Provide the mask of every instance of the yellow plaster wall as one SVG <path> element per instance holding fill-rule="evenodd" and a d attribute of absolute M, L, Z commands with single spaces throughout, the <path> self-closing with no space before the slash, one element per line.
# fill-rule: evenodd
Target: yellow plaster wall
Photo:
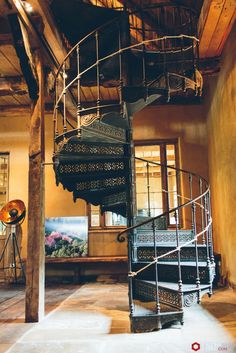
<path fill-rule="evenodd" d="M 219 75 L 210 79 L 209 84 L 208 96 L 205 105 L 207 120 L 209 151 L 209 171 L 212 195 L 213 226 L 215 245 L 215 250 L 222 254 L 222 275 L 230 282 L 236 284 L 236 245 L 235 222 L 236 198 L 236 179 L 235 175 L 236 151 L 236 39 L 236 29 L 235 27 L 228 40 L 222 56 L 222 66 Z"/>
<path fill-rule="evenodd" d="M 9 192 L 9 200 L 15 199 L 19 199 L 23 200 L 28 210 L 28 157 L 29 135 L 29 114 L 24 114 L 24 116 L 11 116 L 9 115 L 0 117 L 1 121 L 0 128 L 0 152 L 10 152 L 10 159 Z M 61 186 L 56 187 L 54 174 L 52 166 L 45 166 L 45 217 L 66 216 L 78 216 L 87 215 L 86 204 L 83 200 L 78 200 L 75 204 L 72 199 L 72 195 L 68 192 L 64 191 Z M 48 115 L 46 118 L 45 138 L 46 144 L 46 154 L 45 158 L 46 162 L 51 162 L 52 154 L 52 116 Z M 23 233 L 22 250 L 22 257 L 26 256 L 27 222 L 27 216 L 22 226 Z"/>
<path fill-rule="evenodd" d="M 202 105 L 161 105 L 163 106 L 149 107 L 136 114 L 134 118 L 134 140 L 152 140 L 154 141 L 158 139 L 178 139 L 180 167 L 184 169 L 195 173 L 207 179 L 208 179 L 207 137 L 206 122 L 203 107 Z M 181 187 L 181 194 L 186 197 L 190 197 L 189 188 L 189 180 L 187 174 L 182 174 Z M 183 225 L 185 229 L 191 227 L 192 220 L 191 215 L 191 206 L 189 206 L 183 210 Z M 193 196 L 199 195 L 198 182 L 194 182 Z M 197 223 L 200 228 L 200 217 L 199 208 L 197 208 Z M 182 199 L 182 202 L 187 202 Z"/>
<path fill-rule="evenodd" d="M 179 150 L 181 167 L 201 175 L 207 178 L 208 173 L 207 148 L 207 142 L 206 125 L 204 113 L 202 105 L 163 105 L 161 106 L 154 106 L 146 108 L 142 111 L 136 114 L 134 118 L 134 140 L 141 140 L 172 139 L 178 138 L 179 142 Z"/>
<path fill-rule="evenodd" d="M 200 106 L 161 106 L 148 108 L 134 116 L 134 138 L 137 140 L 147 140 L 179 138 L 181 165 L 186 168 L 194 171 L 206 177 L 207 174 L 206 131 L 202 107 Z M 23 200 L 28 208 L 28 155 L 29 133 L 29 114 L 22 116 L 1 116 L 0 133 L 1 140 L 0 147 L 0 151 L 10 151 L 10 190 L 9 199 L 13 199 L 18 198 Z M 83 200 L 77 201 L 74 205 L 71 193 L 63 190 L 62 186 L 57 187 L 55 184 L 55 178 L 52 166 L 45 166 L 45 213 L 46 217 L 60 216 L 80 216 L 87 215 L 86 204 Z M 121 244 L 116 243 L 116 234 L 108 230 L 107 232 L 98 232 L 92 231 L 89 237 L 90 256 L 118 255 L 125 255 L 127 252 L 127 246 L 126 242 Z M 47 115 L 45 119 L 46 123 L 45 135 L 46 147 L 46 162 L 51 162 L 52 152 L 52 115 Z M 23 225 L 23 258 L 26 254 L 27 218 Z"/>

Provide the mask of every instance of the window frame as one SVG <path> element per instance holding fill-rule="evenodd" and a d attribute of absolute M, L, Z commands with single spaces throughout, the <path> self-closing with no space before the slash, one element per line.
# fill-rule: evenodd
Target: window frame
<path fill-rule="evenodd" d="M 159 145 L 160 147 L 160 163 L 166 165 L 167 165 L 167 161 L 166 148 L 167 145 L 174 145 L 175 155 L 175 164 L 176 168 L 180 168 L 179 161 L 179 142 L 178 138 L 175 138 L 171 139 L 166 139 L 144 140 L 135 140 L 134 143 L 134 148 L 137 146 L 146 146 Z M 163 167 L 161 167 L 162 182 L 162 189 L 164 190 L 168 190 L 168 181 L 167 168 Z M 169 200 L 168 193 L 167 193 L 163 191 L 162 194 L 162 204 L 163 212 L 165 212 L 169 211 Z M 179 196 L 181 193 L 181 185 L 180 178 L 176 177 L 176 181 L 177 193 Z M 179 213 L 179 226 L 182 227 L 182 208 Z M 168 217 L 167 223 L 167 227 L 172 228 L 176 226 L 172 224 L 170 224 L 170 217 Z"/>
<path fill-rule="evenodd" d="M 92 218 L 91 205 L 90 203 L 87 203 L 88 216 L 88 220 L 89 230 L 113 230 L 115 229 L 122 230 L 128 227 L 126 226 L 106 226 L 105 219 L 105 211 L 102 215 L 100 209 L 100 226 L 92 226 L 91 223 Z"/>
<path fill-rule="evenodd" d="M 9 157 L 8 158 L 7 169 L 7 177 L 6 194 L 6 199 L 5 204 L 7 204 L 9 200 L 9 185 L 10 169 L 10 152 L 6 152 L 6 151 L 4 152 L 0 151 L 0 157 L 5 156 Z M 5 232 L 1 230 L 2 226 L 0 229 L 0 236 L 4 235 Z M 2 208 L 1 206 L 0 209 Z M 5 206 L 4 204 L 3 206 Z"/>
<path fill-rule="evenodd" d="M 160 159 L 163 164 L 167 165 L 166 146 L 169 145 L 174 145 L 175 155 L 175 162 L 176 168 L 180 168 L 179 161 L 179 142 L 177 137 L 172 139 L 166 139 L 144 140 L 134 140 L 134 147 L 139 146 L 145 146 L 160 145 Z M 88 218 L 89 230 L 116 230 L 114 229 L 121 230 L 127 228 L 127 226 L 106 226 L 105 221 L 105 213 L 101 214 L 100 210 L 100 226 L 92 226 L 91 223 L 92 214 L 91 211 L 91 204 L 87 202 L 87 210 Z M 162 191 L 162 202 L 163 212 L 169 210 L 169 202 L 168 193 Z M 166 168 L 162 167 L 162 189 L 168 190 L 168 177 Z M 176 177 L 176 181 L 177 193 L 181 195 L 181 185 L 180 178 Z M 179 226 L 182 227 L 182 210 L 180 210 L 179 215 Z M 168 216 L 167 226 L 172 229 L 176 225 L 170 224 L 170 220 Z"/>

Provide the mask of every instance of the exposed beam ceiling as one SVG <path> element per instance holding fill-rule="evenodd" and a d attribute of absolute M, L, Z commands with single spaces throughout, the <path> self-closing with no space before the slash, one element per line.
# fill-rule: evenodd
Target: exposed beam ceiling
<path fill-rule="evenodd" d="M 44 30 L 43 33 L 57 60 L 60 64 L 61 64 L 63 60 L 67 53 L 66 49 L 59 33 L 56 25 L 47 3 L 45 0 L 30 0 L 30 2 L 35 12 L 37 12 L 41 17 L 43 21 L 44 26 Z"/>
<path fill-rule="evenodd" d="M 0 77 L 0 96 L 6 96 L 17 95 L 23 95 L 27 94 L 27 86 L 25 82 L 22 77 L 16 76 L 18 77 L 10 77 L 4 78 L 6 77 Z"/>
<path fill-rule="evenodd" d="M 222 52 L 224 45 L 233 26 L 235 21 L 236 15 L 236 0 L 205 0 L 201 11 L 198 28 L 199 32 L 200 46 L 200 57 L 213 57 L 220 56 Z"/>
<path fill-rule="evenodd" d="M 8 0 L 11 1 L 12 7 L 17 12 L 25 27 L 30 35 L 33 46 L 41 46 L 45 53 L 48 60 L 48 64 L 52 64 L 52 55 L 54 58 L 54 66 L 57 67 L 63 60 L 67 52 L 63 43 L 60 35 L 55 24 L 52 16 L 45 0 L 33 0 L 29 2 L 32 6 L 34 13 L 41 17 L 42 23 L 41 28 L 41 32 L 37 27 L 33 20 L 33 16 L 31 17 L 26 11 L 23 5 L 22 1 L 16 0 Z"/>

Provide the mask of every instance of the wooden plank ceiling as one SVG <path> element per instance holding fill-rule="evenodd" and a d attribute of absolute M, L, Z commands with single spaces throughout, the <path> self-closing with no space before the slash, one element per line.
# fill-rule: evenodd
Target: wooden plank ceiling
<path fill-rule="evenodd" d="M 221 56 L 224 45 L 235 22 L 236 12 L 236 0 L 201 0 L 197 1 L 193 0 L 168 0 L 167 2 L 193 7 L 199 12 L 199 22 L 200 54 L 201 58 L 212 58 Z M 24 4 L 27 2 L 12 0 L 0 0 L 0 107 L 28 106 L 30 102 L 17 55 L 14 46 L 10 28 L 7 18 L 8 14 L 15 9 L 17 3 Z M 53 17 L 50 6 L 53 0 L 28 0 L 27 3 L 32 5 L 33 12 L 26 15 L 30 18 L 34 14 L 41 18 L 43 23 L 43 35 L 57 60 L 61 62 L 67 51 L 65 38 L 57 29 Z M 146 0 L 84 0 L 84 2 L 103 7 L 107 7 L 111 8 L 127 6 L 131 9 L 138 6 L 150 5 L 162 1 Z M 113 100 L 117 100 L 118 92 L 116 88 L 104 89 L 102 88 L 101 93 L 104 100 L 108 101 Z M 95 88 L 92 87 L 88 88 L 84 87 L 82 93 L 85 99 L 92 102 L 96 96 Z M 47 100 L 52 101 L 52 97 Z"/>

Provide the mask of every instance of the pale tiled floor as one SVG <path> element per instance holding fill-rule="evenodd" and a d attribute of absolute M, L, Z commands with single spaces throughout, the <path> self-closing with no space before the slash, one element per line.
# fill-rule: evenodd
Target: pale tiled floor
<path fill-rule="evenodd" d="M 186 310 L 184 326 L 175 325 L 170 328 L 157 332 L 141 334 L 130 334 L 129 329 L 129 324 L 127 300 L 127 285 L 122 283 L 89 283 L 80 287 L 57 308 L 45 317 L 41 323 L 33 324 L 24 324 L 20 318 L 19 322 L 9 323 L 0 326 L 0 353 L 6 352 L 13 353 L 144 353 L 192 353 L 191 344 L 196 341 L 200 343 L 201 347 L 199 352 L 213 353 L 220 352 L 236 352 L 236 294 L 231 289 L 218 291 L 210 300 L 206 298 L 201 306 L 197 305 Z"/>

